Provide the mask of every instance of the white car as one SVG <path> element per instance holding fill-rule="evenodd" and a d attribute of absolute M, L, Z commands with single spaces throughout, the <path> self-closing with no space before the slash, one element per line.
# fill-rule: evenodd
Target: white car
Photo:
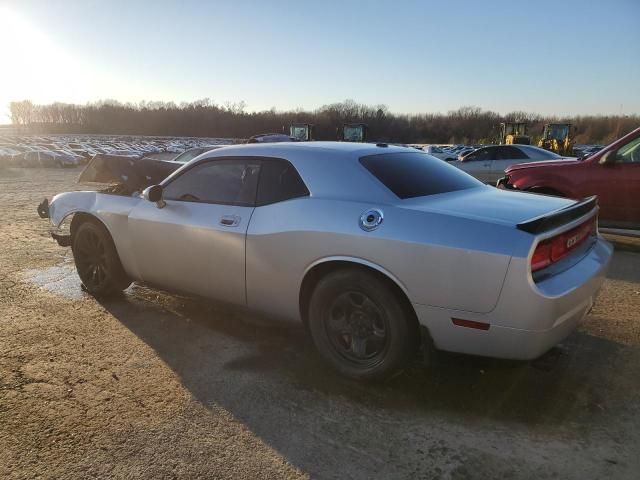
<path fill-rule="evenodd" d="M 535 146 L 527 145 L 491 145 L 493 146 L 482 147 L 474 151 L 463 155 L 457 160 L 451 164 L 475 177 L 483 182 L 494 185 L 504 176 L 504 170 L 511 165 L 536 161 L 555 160 L 559 160 L 565 158 L 554 153 Z"/>

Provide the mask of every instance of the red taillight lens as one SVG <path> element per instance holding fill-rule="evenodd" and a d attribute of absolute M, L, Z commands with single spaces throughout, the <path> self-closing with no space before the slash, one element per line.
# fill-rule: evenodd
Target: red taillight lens
<path fill-rule="evenodd" d="M 564 257 L 584 242 L 588 238 L 590 234 L 595 233 L 595 229 L 596 221 L 593 219 L 587 222 L 559 235 L 543 241 L 538 244 L 531 259 L 531 270 L 534 272 L 544 268 L 556 262 Z"/>
<path fill-rule="evenodd" d="M 531 262 L 531 270 L 534 272 L 541 269 L 546 267 L 552 263 L 551 259 L 552 243 L 548 240 L 539 243 L 533 255 Z"/>

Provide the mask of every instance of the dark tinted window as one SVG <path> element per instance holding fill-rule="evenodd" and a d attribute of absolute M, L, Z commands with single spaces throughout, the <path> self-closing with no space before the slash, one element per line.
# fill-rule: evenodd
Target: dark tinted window
<path fill-rule="evenodd" d="M 256 205 L 265 205 L 299 197 L 310 195 L 306 187 L 295 168 L 286 160 L 267 159 L 262 161 L 257 197 Z"/>
<path fill-rule="evenodd" d="M 498 161 L 499 160 L 525 159 L 529 159 L 530 158 L 518 148 L 509 146 L 499 147 L 499 152 L 497 156 Z"/>
<path fill-rule="evenodd" d="M 482 161 L 491 160 L 495 159 L 495 148 L 483 148 L 471 153 L 464 157 L 463 161 L 467 162 L 474 161 Z"/>
<path fill-rule="evenodd" d="M 394 153 L 366 156 L 359 159 L 362 165 L 397 196 L 403 199 L 436 194 L 482 186 L 483 184 L 469 175 L 454 167 L 442 161 L 417 152 L 409 152 L 405 153 Z"/>
<path fill-rule="evenodd" d="M 190 169 L 167 185 L 164 189 L 164 198 L 168 200 L 174 200 L 221 204 L 228 204 L 249 206 L 254 205 L 258 178 L 260 167 L 259 162 L 247 160 L 217 160 L 199 164 Z"/>
<path fill-rule="evenodd" d="M 525 153 L 529 159 L 536 160 L 559 159 L 563 157 L 561 157 L 553 152 L 548 151 L 534 146 L 519 146 L 517 148 Z"/>

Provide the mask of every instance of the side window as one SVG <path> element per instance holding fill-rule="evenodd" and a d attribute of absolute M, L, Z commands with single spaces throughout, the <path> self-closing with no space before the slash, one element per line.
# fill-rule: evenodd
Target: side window
<path fill-rule="evenodd" d="M 270 204 L 304 196 L 308 196 L 309 192 L 294 166 L 286 160 L 272 159 L 265 159 L 262 162 L 256 202 L 258 206 Z"/>
<path fill-rule="evenodd" d="M 616 154 L 616 163 L 640 163 L 640 136 L 625 145 L 619 148 Z"/>
<path fill-rule="evenodd" d="M 171 200 L 218 204 L 226 204 L 248 206 L 253 206 L 255 202 L 257 183 L 260 167 L 259 162 L 254 160 L 215 160 L 199 164 L 188 170 L 164 187 L 164 199 Z"/>
<path fill-rule="evenodd" d="M 465 158 L 465 161 L 479 161 L 490 160 L 493 158 L 492 154 L 492 150 L 488 148 L 484 148 L 477 151 L 469 155 Z"/>

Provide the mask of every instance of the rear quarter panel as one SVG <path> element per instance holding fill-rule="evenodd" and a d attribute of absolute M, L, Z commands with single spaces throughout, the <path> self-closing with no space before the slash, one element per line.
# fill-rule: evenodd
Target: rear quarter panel
<path fill-rule="evenodd" d="M 512 254 L 526 255 L 531 244 L 529 236 L 511 227 L 439 214 L 411 210 L 393 206 L 384 206 L 345 201 L 304 198 L 256 208 L 248 228 L 246 253 L 247 297 L 249 307 L 291 319 L 299 319 L 299 292 L 305 274 L 315 265 L 335 258 L 373 266 L 395 280 L 413 303 L 484 313 L 491 311 L 496 305 Z M 372 233 L 359 229 L 358 219 L 365 210 L 374 206 L 384 212 L 383 224 Z"/>

